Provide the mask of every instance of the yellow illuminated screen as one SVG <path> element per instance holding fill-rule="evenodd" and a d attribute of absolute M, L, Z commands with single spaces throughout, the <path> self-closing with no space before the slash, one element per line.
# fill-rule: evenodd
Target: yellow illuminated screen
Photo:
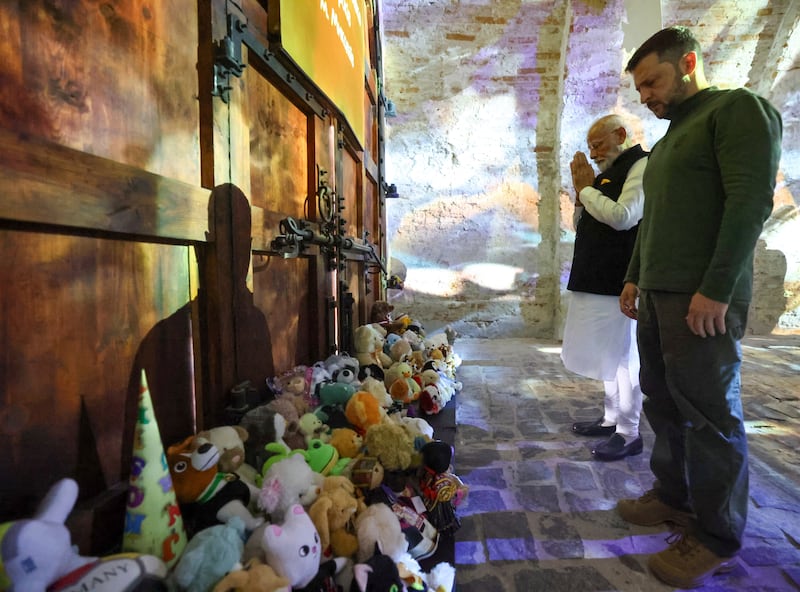
<path fill-rule="evenodd" d="M 299 67 L 307 74 L 344 116 L 359 141 L 364 146 L 364 94 L 365 90 L 364 49 L 366 18 L 364 0 L 280 0 L 280 34 L 282 47 Z"/>

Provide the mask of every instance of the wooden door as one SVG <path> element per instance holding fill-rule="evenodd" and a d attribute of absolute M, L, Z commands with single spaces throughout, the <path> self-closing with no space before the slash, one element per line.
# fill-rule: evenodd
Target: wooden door
<path fill-rule="evenodd" d="M 163 445 L 171 444 L 198 430 L 226 422 L 231 388 L 247 380 L 265 395 L 265 379 L 300 364 L 311 364 L 338 350 L 349 337 L 341 322 L 342 293 L 354 295 L 353 324 L 365 322 L 370 302 L 381 295 L 381 281 L 364 273 L 384 256 L 374 74 L 363 81 L 364 133 L 355 135 L 340 110 L 305 73 L 279 52 L 268 28 L 273 2 L 216 0 L 120 0 L 116 2 L 21 0 L 0 3 L 0 284 L 0 432 L 7 451 L 0 460 L 0 522 L 30 515 L 55 479 L 69 475 L 79 481 L 80 501 L 72 516 L 74 541 L 84 554 L 99 555 L 119 550 L 141 374 L 145 370 Z M 375 258 L 343 246 L 346 237 L 362 248 L 365 229 L 375 244 Z M 314 236 L 298 244 L 289 230 L 296 221 Z M 236 36 L 238 53 L 226 42 Z"/>

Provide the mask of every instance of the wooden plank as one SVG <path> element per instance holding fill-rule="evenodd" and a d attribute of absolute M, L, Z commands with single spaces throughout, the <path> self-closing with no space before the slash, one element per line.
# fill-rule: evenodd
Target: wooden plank
<path fill-rule="evenodd" d="M 309 191 L 309 178 L 316 179 L 316 172 L 310 171 L 308 150 L 310 121 L 316 119 L 302 111 L 285 94 L 254 68 L 248 68 L 248 84 L 245 92 L 251 116 L 247 130 L 248 134 L 249 164 L 248 177 L 250 181 L 251 192 L 244 191 L 250 196 L 252 204 L 268 210 L 285 212 L 294 217 L 305 218 L 308 214 L 306 203 L 309 196 L 314 196 Z"/>
<path fill-rule="evenodd" d="M 151 237 L 172 241 L 204 241 L 207 228 L 209 191 L 198 187 L 150 173 L 137 168 L 39 139 L 33 139 L 8 130 L 0 129 L 0 206 L 0 219 Z"/>

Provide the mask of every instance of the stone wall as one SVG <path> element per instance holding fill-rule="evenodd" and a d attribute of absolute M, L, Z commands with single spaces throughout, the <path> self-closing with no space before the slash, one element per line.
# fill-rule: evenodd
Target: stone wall
<path fill-rule="evenodd" d="M 387 119 L 386 181 L 396 184 L 400 198 L 387 200 L 390 257 L 406 269 L 405 289 L 388 291 L 397 312 L 408 312 L 432 330 L 448 324 L 464 335 L 491 337 L 559 337 L 569 296 L 565 288 L 573 245 L 570 162 L 575 150 L 585 150 L 586 127 L 598 116 L 614 111 L 629 117 L 639 141 L 649 148 L 667 128 L 642 107 L 623 67 L 632 52 L 631 29 L 638 33 L 635 19 L 660 9 L 662 23 L 692 25 L 703 46 L 709 81 L 721 87 L 746 85 L 768 97 L 784 114 L 784 151 L 775 209 L 757 253 L 756 291 L 750 328 L 755 333 L 800 329 L 800 252 L 798 208 L 800 201 L 800 76 L 793 62 L 800 46 L 800 0 L 769 2 L 762 0 L 685 1 L 631 0 L 540 1 L 506 0 L 382 0 L 385 94 L 393 103 L 398 115 Z"/>

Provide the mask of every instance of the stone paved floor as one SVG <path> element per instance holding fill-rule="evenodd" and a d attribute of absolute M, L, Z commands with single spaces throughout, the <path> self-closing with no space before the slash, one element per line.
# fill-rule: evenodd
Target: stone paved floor
<path fill-rule="evenodd" d="M 648 463 L 653 437 L 643 416 L 641 429 L 645 444 L 644 454 L 611 463 L 592 461 L 590 451 L 595 439 L 573 436 L 570 431 L 572 422 L 596 418 L 602 410 L 602 384 L 564 371 L 559 358 L 560 343 L 518 339 L 496 340 L 458 338 L 453 348 L 463 360 L 457 375 L 464 386 L 456 401 L 455 472 L 471 487 L 467 501 L 458 509 L 464 523 L 456 535 L 455 557 L 458 592 L 661 591 L 674 589 L 650 577 L 646 567 L 646 555 L 666 547 L 665 539 L 669 532 L 662 528 L 636 527 L 621 520 L 613 509 L 618 498 L 638 496 L 653 485 Z M 751 500 L 745 543 L 733 573 L 716 576 L 701 590 L 800 591 L 800 335 L 751 338 L 744 341 L 743 395 L 750 445 Z"/>

